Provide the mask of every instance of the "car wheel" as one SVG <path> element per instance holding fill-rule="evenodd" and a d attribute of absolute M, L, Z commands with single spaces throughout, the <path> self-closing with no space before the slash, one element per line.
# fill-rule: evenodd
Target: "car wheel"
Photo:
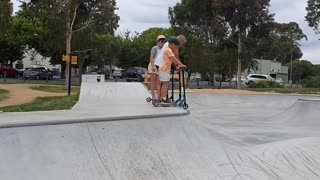
<path fill-rule="evenodd" d="M 48 78 L 50 80 L 54 79 L 52 78 L 54 77 L 50 75 Z"/>
<path fill-rule="evenodd" d="M 0 78 L 3 78 L 5 76 L 2 74 L 0 74 Z"/>
<path fill-rule="evenodd" d="M 36 80 L 40 80 L 40 76 L 38 74 L 35 78 Z"/>

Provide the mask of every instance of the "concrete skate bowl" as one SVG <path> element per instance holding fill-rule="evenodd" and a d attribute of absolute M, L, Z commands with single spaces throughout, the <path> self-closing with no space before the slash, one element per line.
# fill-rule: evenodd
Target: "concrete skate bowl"
<path fill-rule="evenodd" d="M 166 180 L 213 180 L 271 180 L 299 180 L 303 179 L 314 180 L 319 179 L 320 169 L 320 133 L 306 122 L 304 126 L 291 125 L 290 119 L 278 118 L 285 112 L 293 111 L 300 99 L 314 99 L 314 97 L 290 96 L 225 96 L 202 94 L 188 94 L 191 114 L 186 116 L 160 118 L 73 124 L 52 126 L 10 128 L 0 130 L 0 171 L 1 179 L 18 180 L 58 179 L 65 180 L 106 180 L 110 179 L 129 180 L 153 179 Z M 309 105 L 311 113 L 320 106 L 315 105 Z M 255 108 L 258 104 L 260 108 Z M 306 107 L 306 104 L 300 106 Z"/>

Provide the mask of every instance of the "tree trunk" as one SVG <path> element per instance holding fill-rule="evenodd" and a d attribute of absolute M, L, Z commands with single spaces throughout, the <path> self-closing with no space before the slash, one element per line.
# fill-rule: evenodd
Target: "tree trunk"
<path fill-rule="evenodd" d="M 242 42 L 241 31 L 239 32 L 238 45 L 238 61 L 237 76 L 237 89 L 240 89 L 241 87 L 241 82 L 242 66 L 241 68 L 242 64 Z"/>
<path fill-rule="evenodd" d="M 70 56 L 71 52 L 71 37 L 72 33 L 70 31 L 70 27 L 71 26 L 67 27 L 66 38 L 66 55 L 69 56 Z M 69 77 L 69 62 L 67 62 L 66 61 L 65 77 L 66 78 L 65 81 L 65 89 L 68 89 Z M 72 59 L 70 57 L 69 61 Z"/>
<path fill-rule="evenodd" d="M 66 55 L 69 56 L 71 55 L 71 46 L 73 26 L 76 17 L 77 11 L 77 1 L 75 0 L 68 0 L 67 6 L 66 17 Z M 65 86 L 66 90 L 68 88 L 69 78 L 69 63 L 67 63 L 66 66 L 65 76 L 66 78 L 65 82 Z M 70 62 L 71 60 L 71 56 L 69 60 Z"/>

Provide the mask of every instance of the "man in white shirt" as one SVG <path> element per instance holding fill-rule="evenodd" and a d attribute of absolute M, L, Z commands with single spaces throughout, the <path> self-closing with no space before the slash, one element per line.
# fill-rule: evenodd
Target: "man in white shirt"
<path fill-rule="evenodd" d="M 154 63 L 158 70 L 161 65 L 163 58 L 164 51 L 168 48 L 169 43 L 167 41 L 163 46 L 162 48 L 157 54 L 156 58 L 155 63 Z M 187 41 L 185 36 L 183 35 L 179 35 L 177 38 L 180 44 L 179 48 L 180 47 L 183 46 Z M 176 58 L 180 61 L 179 52 L 180 51 L 175 51 L 174 53 Z"/>

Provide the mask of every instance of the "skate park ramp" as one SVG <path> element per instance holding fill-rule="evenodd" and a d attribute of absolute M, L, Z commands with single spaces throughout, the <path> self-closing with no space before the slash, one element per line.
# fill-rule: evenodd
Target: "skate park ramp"
<path fill-rule="evenodd" d="M 54 180 L 144 180 L 279 180 L 320 180 L 320 135 L 319 128 L 320 102 L 318 97 L 300 96 L 258 95 L 225 95 L 203 94 L 187 94 L 188 101 L 191 113 L 187 116 L 182 116 L 147 119 L 136 119 L 124 121 L 89 122 L 51 126 L 37 126 L 0 129 L 0 178 L 7 180 L 41 180 L 45 179 Z M 81 99 L 80 105 L 75 108 L 81 108 Z"/>
<path fill-rule="evenodd" d="M 149 92 L 142 83 L 107 83 L 103 82 L 101 83 L 84 81 L 82 83 L 78 102 L 71 110 L 40 112 L 3 113 L 0 114 L 0 128 L 3 127 L 7 128 L 10 127 L 29 126 L 42 125 L 63 124 L 87 122 L 118 120 L 120 120 L 163 117 L 173 116 L 188 115 L 190 111 L 186 111 L 180 108 L 173 108 L 161 107 L 157 108 L 153 107 L 151 103 L 146 102 L 146 98 L 151 96 Z"/>

